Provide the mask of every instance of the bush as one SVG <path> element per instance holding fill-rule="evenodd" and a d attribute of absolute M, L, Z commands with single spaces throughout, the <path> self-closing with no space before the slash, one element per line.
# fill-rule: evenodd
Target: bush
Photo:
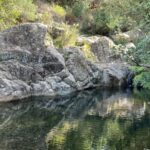
<path fill-rule="evenodd" d="M 133 59 L 130 60 L 129 58 L 129 61 L 138 65 L 143 64 L 150 64 L 150 58 L 149 60 L 150 56 L 150 35 L 145 36 L 144 38 L 140 39 L 137 40 L 135 44 L 136 46 L 136 48 L 134 49 L 129 49 L 128 54 L 127 52 L 128 59 L 129 57 Z"/>
<path fill-rule="evenodd" d="M 130 29 L 135 23 L 136 22 L 132 19 L 131 18 L 132 7 L 130 6 L 134 5 L 134 0 L 133 1 L 127 0 L 126 1 L 122 0 L 112 0 L 110 1 L 96 0 L 92 2 L 87 0 L 82 0 L 84 1 L 79 1 L 75 2 L 72 8 L 72 12 L 79 20 L 81 24 L 81 30 L 87 33 L 96 34 L 108 35 L 120 30 L 126 31 Z"/>
<path fill-rule="evenodd" d="M 86 42 L 84 42 L 84 44 L 82 48 L 82 50 L 86 59 L 91 61 L 95 62 L 97 59 L 93 52 L 91 50 L 91 46 Z"/>
<path fill-rule="evenodd" d="M 144 37 L 146 38 L 140 39 L 138 40 L 136 45 L 136 49 L 131 49 L 127 55 L 132 56 L 132 61 L 136 63 L 138 65 L 140 65 L 137 67 L 131 68 L 135 70 L 136 71 L 134 71 L 136 75 L 134 79 L 134 85 L 136 86 L 140 86 L 144 88 L 150 89 L 150 70 L 147 68 L 139 67 L 141 65 L 141 66 L 145 66 L 150 64 L 150 40 L 149 36 Z"/>
<path fill-rule="evenodd" d="M 44 13 L 39 13 L 38 16 L 38 21 L 48 26 L 48 30 L 51 30 L 53 23 L 53 19 L 52 15 L 48 12 L 42 12 Z"/>
<path fill-rule="evenodd" d="M 88 9 L 89 5 L 90 2 L 87 0 L 82 0 L 84 1 L 79 1 L 75 2 L 72 8 L 72 12 L 76 17 L 80 17 L 84 14 L 87 9 Z"/>
<path fill-rule="evenodd" d="M 14 3 L 16 6 L 17 11 L 20 13 L 20 19 L 23 21 L 34 21 L 36 18 L 36 13 L 37 7 L 34 5 L 32 0 L 20 0 L 22 1 L 18 0 L 14 0 Z"/>
<path fill-rule="evenodd" d="M 75 46 L 76 40 L 78 36 L 78 32 L 77 25 L 72 25 L 72 26 L 65 24 L 60 24 L 60 27 L 63 28 L 64 32 L 60 33 L 62 34 L 60 35 L 54 39 L 54 44 L 56 47 L 61 48 L 69 46 Z"/>
<path fill-rule="evenodd" d="M 10 0 L 4 1 L 6 0 L 0 0 L 0 30 L 6 29 L 7 28 L 11 26 L 21 22 L 34 21 L 36 18 L 36 7 L 32 2 L 32 0 Z"/>
<path fill-rule="evenodd" d="M 134 84 L 136 87 L 140 86 L 146 89 L 150 89 L 150 72 L 146 71 L 147 72 L 143 72 L 138 75 L 135 76 L 134 80 Z"/>
<path fill-rule="evenodd" d="M 99 9 L 93 12 L 94 24 L 94 32 L 100 34 L 104 34 L 105 35 L 109 33 L 110 31 L 108 30 L 110 30 L 108 26 L 107 27 L 108 19 L 108 15 L 104 12 L 106 11 L 102 10 Z"/>
<path fill-rule="evenodd" d="M 83 16 L 82 15 L 83 19 L 81 26 L 82 26 L 81 29 L 82 31 L 92 34 L 109 35 L 110 33 L 114 33 L 114 31 L 116 31 L 119 27 L 120 22 L 120 18 L 116 16 L 113 19 L 113 16 L 110 16 L 106 11 L 102 9 L 103 10 L 99 9 L 97 9 L 92 11 L 90 10 L 89 9 L 87 15 L 86 12 Z"/>
<path fill-rule="evenodd" d="M 145 0 L 143 1 L 137 0 L 133 8 L 133 12 L 135 13 L 132 14 L 132 18 L 134 18 L 137 22 L 140 27 L 144 29 L 143 30 L 147 31 L 145 32 L 149 31 L 150 23 L 150 0 Z"/>
<path fill-rule="evenodd" d="M 77 3 L 79 2 L 76 2 L 73 7 L 72 9 L 72 13 L 77 17 L 81 17 L 83 13 L 84 9 L 84 3 L 83 2 Z"/>
<path fill-rule="evenodd" d="M 66 12 L 64 8 L 58 5 L 54 4 L 53 4 L 51 9 L 52 9 L 53 12 L 57 15 L 62 16 L 62 17 L 66 15 Z"/>

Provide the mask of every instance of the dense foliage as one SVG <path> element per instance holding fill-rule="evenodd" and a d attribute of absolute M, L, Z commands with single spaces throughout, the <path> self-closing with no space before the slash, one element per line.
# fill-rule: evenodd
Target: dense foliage
<path fill-rule="evenodd" d="M 74 5 L 72 9 L 74 11 L 72 11 L 76 17 L 82 18 L 81 27 L 83 31 L 88 32 L 93 34 L 94 33 L 102 34 L 106 35 L 119 30 L 128 30 L 132 24 L 133 26 L 135 22 L 131 17 L 130 13 L 132 10 L 130 6 L 132 6 L 134 2 L 134 0 L 133 1 L 127 0 L 128 1 L 120 0 L 110 0 L 112 1 L 104 0 L 99 0 L 91 2 L 87 0 L 82 0 L 84 1 L 76 2 Z"/>
<path fill-rule="evenodd" d="M 128 55 L 132 56 L 132 61 L 131 59 L 133 65 L 137 65 L 138 66 L 131 69 L 135 72 L 136 75 L 134 79 L 134 82 L 135 86 L 139 86 L 139 85 L 145 88 L 146 88 L 150 89 L 150 37 L 149 35 L 137 41 L 136 45 L 136 49 L 131 49 L 128 53 Z"/>
<path fill-rule="evenodd" d="M 36 7 L 33 3 L 32 0 L 0 0 L 0 30 L 7 28 L 18 23 L 30 21 L 34 21 L 36 18 Z"/>

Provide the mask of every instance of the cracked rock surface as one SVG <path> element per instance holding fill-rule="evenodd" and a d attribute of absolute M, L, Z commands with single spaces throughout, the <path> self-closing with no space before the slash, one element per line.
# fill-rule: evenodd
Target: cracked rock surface
<path fill-rule="evenodd" d="M 45 47 L 44 40 L 47 29 L 45 25 L 37 23 L 25 24 L 13 27 L 0 33 L 0 101 L 8 101 L 17 99 L 21 99 L 30 96 L 37 95 L 41 95 L 54 96 L 60 94 L 64 95 L 74 91 L 81 90 L 92 87 L 99 86 L 105 87 L 122 86 L 124 83 L 128 73 L 127 67 L 123 64 L 114 64 L 110 63 L 103 66 L 100 61 L 96 63 L 91 62 L 86 59 L 83 54 L 79 47 L 70 47 L 58 50 L 53 47 Z M 96 49 L 96 54 L 100 54 L 99 49 Z"/>

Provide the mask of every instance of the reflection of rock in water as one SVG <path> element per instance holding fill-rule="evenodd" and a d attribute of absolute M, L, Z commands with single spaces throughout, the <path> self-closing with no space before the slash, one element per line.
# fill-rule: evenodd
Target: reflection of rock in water
<path fill-rule="evenodd" d="M 133 88 L 133 80 L 134 76 L 135 76 L 133 72 L 130 72 L 127 77 L 127 87 L 129 88 Z"/>
<path fill-rule="evenodd" d="M 140 117 L 144 116 L 145 110 L 145 103 L 141 102 L 142 103 L 136 104 L 136 103 L 132 97 L 131 98 L 127 97 L 127 94 L 123 94 L 117 93 L 116 94 L 111 96 L 108 98 L 104 99 L 101 101 L 97 101 L 96 105 L 89 109 L 88 114 L 88 115 L 92 115 L 104 117 L 111 115 L 114 115 L 120 117 L 133 118 L 142 118 Z"/>
<path fill-rule="evenodd" d="M 47 97 L 38 97 L 30 99 L 30 101 L 27 100 L 22 102 L 0 104 L 0 150 L 26 150 L 32 147 L 33 149 L 44 150 L 46 149 L 45 141 L 45 137 L 49 131 L 54 131 L 53 136 L 59 127 L 65 128 L 66 132 L 59 132 L 63 134 L 63 135 L 69 133 L 71 128 L 76 129 L 75 123 L 76 125 L 80 120 L 84 120 L 86 117 L 90 116 L 94 118 L 94 116 L 101 116 L 97 118 L 110 116 L 132 118 L 134 117 L 135 119 L 140 118 L 145 114 L 146 104 L 141 101 L 134 99 L 130 94 L 130 98 L 127 93 L 112 91 L 103 91 L 99 89 L 96 90 L 91 90 L 73 94 L 66 97 L 56 97 L 55 99 L 51 99 Z M 63 126 L 60 126 L 65 122 L 67 123 Z"/>
<path fill-rule="evenodd" d="M 51 150 L 64 150 L 68 149 L 73 150 L 91 150 L 93 149 L 98 150 L 105 149 L 109 150 L 114 149 L 123 149 L 121 150 L 131 149 L 141 150 L 149 144 L 149 134 L 145 134 L 147 129 L 148 132 L 148 128 L 143 128 L 144 123 L 149 117 L 145 117 L 146 106 L 146 102 L 136 100 L 132 96 L 128 98 L 128 94 L 124 93 L 117 92 L 113 94 L 105 92 L 98 92 L 97 94 L 94 92 L 86 92 L 81 93 L 74 98 L 71 106 L 66 112 L 66 117 L 47 133 L 46 139 L 47 147 Z M 138 143 L 142 140 L 139 140 L 141 136 L 144 136 L 145 138 L 144 144 L 141 144 L 138 149 L 137 149 Z M 141 126 L 142 130 L 139 130 Z M 146 127 L 149 125 L 147 123 Z"/>

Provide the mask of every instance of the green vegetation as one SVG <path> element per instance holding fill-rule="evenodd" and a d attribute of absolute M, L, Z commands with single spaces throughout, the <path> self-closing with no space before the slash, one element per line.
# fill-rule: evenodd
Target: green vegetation
<path fill-rule="evenodd" d="M 58 28 L 60 25 L 60 30 L 62 30 L 61 33 L 58 34 L 58 36 L 54 37 L 54 43 L 56 47 L 61 48 L 69 46 L 75 46 L 76 40 L 78 36 L 78 30 L 76 25 L 71 26 L 63 23 L 64 24 L 59 24 Z M 53 34 L 56 34 L 56 30 L 55 33 Z"/>
<path fill-rule="evenodd" d="M 36 9 L 37 9 L 35 5 L 33 4 L 32 0 L 6 0 L 8 1 L 4 0 L 0 0 L 0 30 L 2 30 L 12 26 L 13 25 L 24 22 L 33 21 L 35 21 L 36 17 Z"/>
<path fill-rule="evenodd" d="M 100 35 L 111 36 L 117 34 L 116 40 L 118 52 L 127 43 L 131 40 L 123 34 L 121 33 L 131 30 L 139 28 L 146 34 L 136 41 L 133 41 L 136 47 L 131 49 L 127 52 L 122 54 L 127 60 L 131 64 L 136 67 L 135 71 L 137 76 L 135 76 L 134 83 L 135 86 L 140 85 L 146 88 L 150 89 L 150 81 L 149 77 L 150 73 L 150 36 L 149 32 L 150 22 L 150 0 L 143 0 L 145 1 L 137 0 L 76 0 L 44 0 L 46 1 L 38 0 L 0 0 L 0 30 L 3 30 L 17 24 L 28 22 L 40 22 L 46 24 L 48 27 L 48 35 L 46 38 L 46 46 L 53 42 L 56 47 L 60 48 L 70 46 L 76 46 L 76 40 L 79 34 L 81 33 L 93 35 L 97 34 Z M 86 58 L 93 61 L 96 59 L 86 42 L 82 47 L 83 52 Z M 54 35 L 53 28 L 60 28 L 63 30 L 58 34 Z M 138 72 L 140 66 L 144 67 L 143 71 Z"/>
<path fill-rule="evenodd" d="M 97 60 L 96 57 L 91 50 L 91 46 L 85 41 L 83 46 L 82 49 L 83 52 L 86 58 L 91 61 L 95 62 Z"/>
<path fill-rule="evenodd" d="M 150 73 L 148 70 L 147 72 L 143 72 L 135 77 L 134 79 L 134 83 L 136 87 L 137 86 L 139 85 L 145 88 L 150 89 Z"/>
<path fill-rule="evenodd" d="M 130 49 L 128 53 L 127 54 L 129 58 L 132 58 L 128 60 L 130 61 L 128 62 L 132 62 L 130 63 L 137 66 L 131 68 L 136 75 L 134 79 L 134 85 L 137 86 L 141 86 L 145 88 L 150 89 L 150 59 L 149 60 L 150 56 L 150 40 L 149 35 L 145 36 L 144 38 L 140 39 L 136 42 L 136 49 Z"/>
<path fill-rule="evenodd" d="M 131 11 L 132 13 L 132 9 L 131 6 L 136 2 L 129 0 L 125 1 L 121 0 L 110 0 L 112 1 L 104 0 L 98 0 L 93 1 L 83 0 L 84 1 L 79 1 L 75 2 L 72 8 L 72 12 L 78 19 L 82 19 L 81 23 L 80 21 L 81 26 L 81 30 L 87 33 L 87 32 L 91 34 L 99 34 L 108 35 L 120 30 L 126 31 L 126 30 L 130 29 L 131 25 L 133 27 L 135 23 L 135 19 L 134 21 L 130 13 Z"/>
<path fill-rule="evenodd" d="M 52 7 L 52 11 L 58 15 L 63 16 L 67 15 L 66 14 L 66 12 L 64 8 L 58 5 L 53 4 Z"/>

